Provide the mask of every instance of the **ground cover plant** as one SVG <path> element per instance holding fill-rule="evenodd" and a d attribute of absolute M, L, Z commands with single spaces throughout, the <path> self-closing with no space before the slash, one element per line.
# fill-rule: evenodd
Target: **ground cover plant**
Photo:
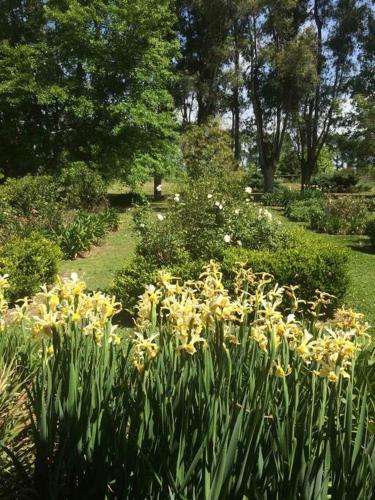
<path fill-rule="evenodd" d="M 75 276 L 41 292 L 35 304 L 26 302 L 8 313 L 2 292 L 7 286 L 6 277 L 1 280 L 2 334 L 0 338 L 1 363 L 5 374 L 12 370 L 13 383 L 2 397 L 7 397 L 6 419 L 0 419 L 0 434 L 3 444 L 1 458 L 7 466 L 1 469 L 3 488 L 51 498 L 112 498 L 163 498 L 170 496 L 209 498 L 318 498 L 329 496 L 336 498 L 369 498 L 374 486 L 374 371 L 371 362 L 374 348 L 362 316 L 350 310 L 338 309 L 328 323 L 320 319 L 331 297 L 320 291 L 304 312 L 294 287 L 279 288 L 267 274 L 255 274 L 240 266 L 234 282 L 236 294 L 232 299 L 223 285 L 219 266 L 212 261 L 196 281 L 182 282 L 164 272 L 143 293 L 139 301 L 136 329 L 130 337 L 122 338 L 110 323 L 119 306 L 114 299 L 99 293 L 87 294 L 84 283 Z M 30 418 L 12 413 L 18 397 L 26 387 Z M 12 425 L 30 429 L 26 438 L 15 431 Z M 24 375 L 33 366 L 32 376 L 26 381 Z"/>

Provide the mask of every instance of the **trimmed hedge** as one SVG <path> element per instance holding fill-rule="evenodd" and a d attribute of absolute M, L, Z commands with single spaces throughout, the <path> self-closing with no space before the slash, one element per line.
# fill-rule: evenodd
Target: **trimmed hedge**
<path fill-rule="evenodd" d="M 299 285 L 298 293 L 301 298 L 308 301 L 313 298 L 317 289 L 331 294 L 336 297 L 336 305 L 342 302 L 348 286 L 348 255 L 346 251 L 334 245 L 305 235 L 294 247 L 273 251 L 267 250 L 259 251 L 240 248 L 236 249 L 228 249 L 225 253 L 223 263 L 223 270 L 226 281 L 232 280 L 234 270 L 238 262 L 244 262 L 256 272 L 266 272 L 272 274 L 280 285 Z"/>
<path fill-rule="evenodd" d="M 310 236 L 301 230 L 293 232 L 294 242 L 293 246 L 276 250 L 252 250 L 241 247 L 230 247 L 224 253 L 222 264 L 222 269 L 226 286 L 233 282 L 233 278 L 239 262 L 243 262 L 255 272 L 266 272 L 272 274 L 280 285 L 299 285 L 298 295 L 304 300 L 309 301 L 313 299 L 317 289 L 331 294 L 335 296 L 334 306 L 342 303 L 348 284 L 348 253 L 343 249 Z M 133 313 L 137 298 L 143 291 L 146 286 L 156 282 L 158 271 L 162 266 L 158 266 L 141 256 L 137 256 L 131 263 L 127 264 L 117 272 L 111 290 L 129 312 Z M 190 261 L 180 265 L 165 266 L 173 275 L 182 279 L 198 278 L 203 264 L 202 260 Z"/>
<path fill-rule="evenodd" d="M 202 272 L 203 260 L 189 261 L 164 267 L 153 264 L 142 256 L 138 255 L 132 262 L 128 263 L 116 273 L 110 292 L 116 296 L 121 302 L 127 312 L 134 315 L 134 309 L 139 297 L 147 286 L 156 282 L 159 271 L 162 269 L 168 270 L 173 276 L 181 278 L 182 280 L 197 279 Z"/>

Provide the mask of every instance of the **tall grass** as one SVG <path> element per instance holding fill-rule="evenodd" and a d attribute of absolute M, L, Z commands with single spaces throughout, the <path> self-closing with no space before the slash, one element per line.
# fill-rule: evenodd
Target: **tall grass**
<path fill-rule="evenodd" d="M 197 283 L 180 284 L 165 274 L 158 288 L 150 286 L 140 300 L 134 338 L 119 338 L 110 321 L 117 310 L 116 302 L 101 294 L 88 295 L 77 278 L 60 283 L 51 291 L 44 290 L 38 302 L 15 312 L 12 327 L 6 319 L 0 346 L 0 357 L 8 370 L 15 371 L 28 397 L 32 446 L 27 448 L 32 467 L 17 459 L 18 448 L 10 455 L 18 466 L 13 469 L 14 493 L 50 499 L 101 498 L 248 499 L 370 499 L 375 486 L 374 389 L 374 350 L 361 317 L 351 311 L 339 310 L 333 319 L 323 323 L 320 314 L 330 298 L 319 293 L 309 313 L 299 313 L 299 303 L 294 288 L 276 288 L 265 275 L 256 277 L 241 268 L 237 276 L 237 295 L 231 298 L 222 285 L 219 269 L 212 264 Z M 15 343 L 10 327 L 22 332 Z M 12 450 L 12 435 L 8 433 L 7 449 Z M 8 394 L 7 410 L 11 412 L 12 396 Z M 12 358 L 21 360 L 20 365 L 12 365 Z M 25 366 L 31 374 L 25 380 Z"/>

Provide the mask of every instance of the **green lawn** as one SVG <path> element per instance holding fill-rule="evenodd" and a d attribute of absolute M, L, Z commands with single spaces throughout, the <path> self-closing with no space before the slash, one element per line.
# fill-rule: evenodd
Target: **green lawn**
<path fill-rule="evenodd" d="M 360 312 L 363 312 L 366 316 L 367 321 L 375 328 L 375 253 L 368 245 L 368 240 L 366 237 L 352 236 L 322 235 L 325 239 L 333 240 L 339 245 L 349 250 L 350 282 L 349 288 L 345 300 L 345 305 L 353 308 Z"/>
<path fill-rule="evenodd" d="M 132 231 L 132 220 L 131 211 L 134 209 L 130 209 L 120 214 L 120 226 L 118 230 L 107 235 L 101 246 L 95 247 L 83 258 L 78 258 L 73 261 L 63 261 L 60 266 L 60 274 L 69 276 L 72 271 L 78 273 L 81 278 L 86 281 L 89 289 L 99 289 L 106 290 L 110 285 L 115 271 L 121 267 L 133 257 L 136 245 L 136 238 Z"/>

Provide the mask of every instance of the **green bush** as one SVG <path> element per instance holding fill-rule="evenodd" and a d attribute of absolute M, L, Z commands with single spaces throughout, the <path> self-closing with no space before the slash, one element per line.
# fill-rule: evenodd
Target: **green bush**
<path fill-rule="evenodd" d="M 100 175 L 96 171 L 92 169 L 84 162 L 74 162 L 62 169 L 58 179 L 66 205 L 70 208 L 77 209 L 84 209 L 91 210 L 105 203 L 107 190 L 106 184 Z"/>
<path fill-rule="evenodd" d="M 48 235 L 58 228 L 62 220 L 62 208 L 58 186 L 53 177 L 49 176 L 36 175 L 36 176 L 27 175 L 21 178 L 15 178 L 7 179 L 5 183 L 0 188 L 0 197 L 2 206 L 6 207 L 6 212 L 11 215 L 6 224 L 10 235 L 23 236 L 27 236 L 30 232 L 37 231 Z M 0 227 L 2 224 L 1 215 L 0 217 Z"/>
<path fill-rule="evenodd" d="M 315 214 L 311 217 L 310 224 L 311 229 L 332 234 L 362 234 L 365 230 L 366 222 L 368 215 L 368 210 L 366 201 L 357 197 L 346 196 L 338 198 L 328 198 L 324 204 L 324 209 L 319 216 Z"/>
<path fill-rule="evenodd" d="M 181 264 L 189 260 L 189 254 L 184 245 L 184 236 L 182 230 L 181 225 L 176 222 L 175 214 L 171 211 L 166 213 L 165 212 L 156 214 L 153 211 L 146 208 L 135 213 L 134 218 L 135 223 L 140 239 L 137 248 L 137 253 L 149 261 L 151 265 L 162 267 L 175 264 Z"/>
<path fill-rule="evenodd" d="M 74 259 L 80 254 L 88 250 L 94 245 L 98 244 L 108 231 L 114 231 L 118 229 L 119 221 L 119 215 L 114 209 L 107 209 L 102 212 L 94 213 L 89 213 L 79 212 L 75 214 L 72 220 L 62 224 L 56 234 L 65 259 Z"/>
<path fill-rule="evenodd" d="M 268 249 L 284 249 L 295 244 L 296 233 L 289 230 L 267 210 L 248 201 L 245 188 L 234 197 L 228 193 L 224 193 L 207 178 L 201 178 L 182 192 L 180 200 L 170 209 L 158 214 L 148 208 L 138 209 L 134 215 L 135 225 L 139 238 L 136 259 L 117 274 L 113 291 L 121 300 L 125 307 L 132 308 L 137 297 L 146 283 L 151 283 L 156 268 L 166 268 L 179 277 L 196 276 L 195 272 L 200 269 L 202 262 L 207 262 L 211 259 L 222 260 L 225 251 L 232 247 L 242 247 L 255 250 Z"/>
<path fill-rule="evenodd" d="M 184 262 L 174 263 L 162 268 L 141 255 L 137 255 L 133 260 L 117 271 L 111 287 L 111 291 L 122 304 L 126 311 L 134 315 L 137 302 L 139 297 L 147 286 L 156 282 L 159 271 L 162 269 L 169 271 L 174 276 L 186 280 L 191 278 L 196 280 L 201 272 L 203 262 L 199 260 L 193 261 L 185 260 Z"/>
<path fill-rule="evenodd" d="M 264 193 L 261 198 L 261 201 L 263 205 L 271 207 L 281 207 L 283 206 L 284 198 L 284 190 L 277 190 L 272 193 Z"/>
<path fill-rule="evenodd" d="M 311 229 L 326 233 L 335 234 L 363 234 L 369 210 L 368 208 L 369 202 L 359 197 L 354 197 L 349 195 L 335 198 L 324 195 L 318 191 L 310 190 L 297 194 L 293 193 L 286 196 L 284 201 L 285 215 L 292 220 L 307 223 Z"/>
<path fill-rule="evenodd" d="M 366 225 L 366 233 L 369 238 L 370 238 L 370 242 L 373 247 L 375 247 L 375 213 L 368 218 Z"/>
<path fill-rule="evenodd" d="M 19 234 L 20 230 L 20 222 L 15 211 L 5 200 L 0 198 L 0 244 L 1 244 L 9 240 L 12 235 Z"/>
<path fill-rule="evenodd" d="M 61 258 L 61 251 L 57 244 L 44 237 L 38 233 L 31 233 L 28 237 L 22 238 L 16 238 L 12 240 L 0 247 L 0 274 L 9 274 L 10 288 L 9 295 L 11 300 L 15 300 L 27 295 L 31 295 L 36 292 L 41 285 L 45 283 L 50 283 L 55 278 L 58 268 L 58 263 Z"/>
<path fill-rule="evenodd" d="M 294 221 L 300 222 L 311 223 L 312 219 L 321 218 L 324 212 L 324 200 L 319 198 L 308 198 L 308 199 L 296 201 L 290 203 L 285 210 L 287 217 Z"/>
<path fill-rule="evenodd" d="M 120 219 L 118 211 L 112 208 L 108 208 L 102 212 L 98 214 L 107 231 L 117 231 L 119 227 Z"/>
<path fill-rule="evenodd" d="M 290 234 L 276 217 L 268 211 L 247 200 L 245 188 L 241 192 L 237 192 L 237 197 L 224 193 L 206 179 L 200 179 L 182 193 L 180 200 L 170 209 L 159 215 L 146 209 L 136 215 L 136 226 L 141 237 L 138 248 L 138 252 L 160 266 L 183 262 L 187 260 L 202 259 L 208 262 L 211 258 L 220 259 L 224 250 L 229 246 L 242 246 L 255 249 L 268 248 L 275 248 L 281 246 L 287 246 Z"/>
<path fill-rule="evenodd" d="M 333 245 L 301 233 L 298 237 L 299 241 L 292 247 L 275 251 L 265 250 L 260 251 L 244 249 L 228 249 L 225 253 L 223 261 L 223 271 L 227 282 L 232 280 L 236 263 L 243 262 L 255 272 L 266 272 L 272 274 L 280 285 L 298 285 L 301 298 L 307 301 L 311 301 L 315 295 L 317 289 L 334 295 L 337 299 L 334 305 L 342 303 L 348 284 L 348 256 L 346 251 Z"/>
<path fill-rule="evenodd" d="M 358 174 L 351 169 L 345 169 L 330 173 L 323 173 L 314 177 L 311 182 L 314 186 L 315 184 L 325 191 L 338 193 L 353 192 L 360 190 L 359 181 L 360 179 Z"/>
<path fill-rule="evenodd" d="M 21 216 L 29 216 L 30 212 L 37 211 L 44 211 L 49 209 L 50 205 L 57 202 L 59 195 L 56 183 L 53 177 L 44 175 L 28 175 L 21 178 L 9 178 L 0 188 L 0 198 L 6 202 L 10 206 Z"/>
<path fill-rule="evenodd" d="M 282 205 L 286 210 L 290 204 L 296 202 L 311 200 L 312 199 L 317 200 L 321 200 L 325 198 L 324 193 L 317 189 L 306 189 L 302 191 L 298 191 L 286 189 L 281 193 L 283 194 L 282 201 Z"/>

